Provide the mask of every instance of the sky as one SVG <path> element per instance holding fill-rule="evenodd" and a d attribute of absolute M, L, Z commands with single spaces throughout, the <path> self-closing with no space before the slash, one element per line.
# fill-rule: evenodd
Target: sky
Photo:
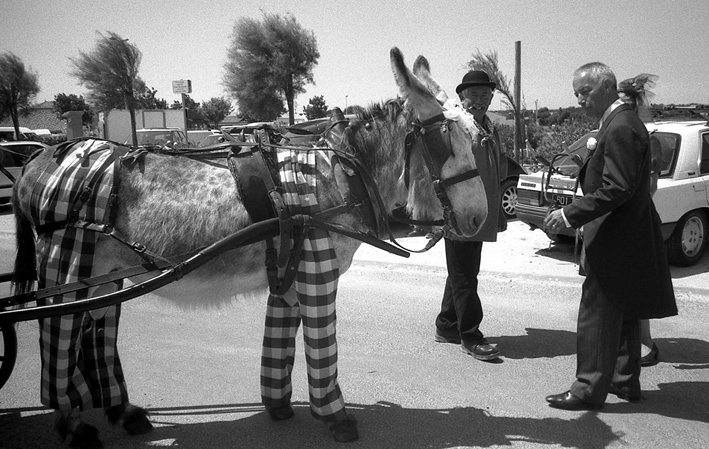
<path fill-rule="evenodd" d="M 138 47 L 142 54 L 139 76 L 170 104 L 181 96 L 172 92 L 172 80 L 188 79 L 192 81 L 191 99 L 200 102 L 216 97 L 229 97 L 222 84 L 227 53 L 237 21 L 244 16 L 261 20 L 263 12 L 293 15 L 303 28 L 314 32 L 321 56 L 313 71 L 315 84 L 306 85 L 307 92 L 295 99 L 299 113 L 313 96 L 323 96 L 328 107 L 364 106 L 398 95 L 388 58 L 391 47 L 400 48 L 409 67 L 419 54 L 428 58 L 432 74 L 451 97 L 466 72 L 466 64 L 475 52 L 497 52 L 501 70 L 512 82 L 515 76 L 515 42 L 521 42 L 521 99 L 526 109 L 576 106 L 571 84 L 573 70 L 589 61 L 602 61 L 613 69 L 619 81 L 644 72 L 659 75 L 653 102 L 666 104 L 709 103 L 709 33 L 706 28 L 709 6 L 708 0 L 586 0 L 496 0 L 403 1 L 399 0 L 300 1 L 274 0 L 247 1 L 227 0 L 3 0 L 0 17 L 0 53 L 11 51 L 25 63 L 25 67 L 37 73 L 41 90 L 36 101 L 53 100 L 58 93 L 84 95 L 86 91 L 71 74 L 71 58 L 94 49 L 100 34 L 111 30 Z M 490 108 L 502 109 L 498 93 Z"/>

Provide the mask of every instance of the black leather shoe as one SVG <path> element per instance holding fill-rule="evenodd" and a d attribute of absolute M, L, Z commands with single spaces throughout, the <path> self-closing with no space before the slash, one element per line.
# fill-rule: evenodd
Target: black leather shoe
<path fill-rule="evenodd" d="M 609 394 L 612 394 L 616 396 L 620 399 L 624 400 L 628 402 L 635 403 L 640 402 L 641 398 L 641 393 L 631 393 L 628 388 L 620 388 L 611 383 L 610 391 L 609 389 Z"/>
<path fill-rule="evenodd" d="M 653 343 L 653 347 L 649 353 L 641 358 L 641 366 L 646 367 L 653 366 L 659 363 L 659 349 L 655 343 Z"/>
<path fill-rule="evenodd" d="M 436 329 L 434 339 L 436 342 L 443 343 L 461 344 L 461 340 L 459 334 L 455 333 L 456 334 L 445 334 L 441 332 L 437 327 Z"/>
<path fill-rule="evenodd" d="M 294 416 L 294 411 L 290 404 L 280 407 L 266 407 L 267 412 L 273 421 L 280 421 L 289 419 Z"/>
<path fill-rule="evenodd" d="M 496 346 L 490 344 L 485 338 L 476 342 L 461 342 L 461 351 L 472 356 L 476 359 L 486 361 L 493 360 L 499 358 L 500 352 Z"/>
<path fill-rule="evenodd" d="M 599 405 L 586 402 L 574 395 L 569 391 L 554 395 L 550 395 L 545 398 L 551 407 L 567 410 L 575 411 L 584 410 L 597 410 L 601 408 L 602 404 Z"/>

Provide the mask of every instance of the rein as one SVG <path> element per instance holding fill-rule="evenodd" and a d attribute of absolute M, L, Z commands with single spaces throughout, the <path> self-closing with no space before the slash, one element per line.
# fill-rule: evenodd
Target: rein
<path fill-rule="evenodd" d="M 406 223 L 418 225 L 438 225 L 442 224 L 459 232 L 458 224 L 450 200 L 445 189 L 455 184 L 480 176 L 478 169 L 473 169 L 446 179 L 441 179 L 442 167 L 452 154 L 449 127 L 450 120 L 445 119 L 442 113 L 422 122 L 414 122 L 414 129 L 406 135 L 405 146 L 406 150 L 405 173 L 405 182 L 408 190 L 410 185 L 410 178 L 409 171 L 411 153 L 413 148 L 414 140 L 422 137 L 422 155 L 430 175 L 435 192 L 443 209 L 444 219 L 432 221 L 399 219 L 396 220 Z"/>

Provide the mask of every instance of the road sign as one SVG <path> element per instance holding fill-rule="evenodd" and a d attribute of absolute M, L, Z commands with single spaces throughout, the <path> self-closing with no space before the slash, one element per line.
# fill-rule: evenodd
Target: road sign
<path fill-rule="evenodd" d="M 191 84 L 191 80 L 173 80 L 172 83 L 173 93 L 177 94 L 190 93 L 192 92 Z"/>

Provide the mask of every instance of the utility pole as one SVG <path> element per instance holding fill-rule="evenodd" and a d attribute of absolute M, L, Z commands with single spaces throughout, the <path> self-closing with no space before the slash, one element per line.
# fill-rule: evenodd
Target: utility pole
<path fill-rule="evenodd" d="M 523 129 L 521 97 L 521 41 L 515 41 L 515 73 L 514 100 L 517 107 L 515 111 L 514 143 L 515 147 L 513 153 L 518 162 L 521 160 L 522 144 Z"/>

